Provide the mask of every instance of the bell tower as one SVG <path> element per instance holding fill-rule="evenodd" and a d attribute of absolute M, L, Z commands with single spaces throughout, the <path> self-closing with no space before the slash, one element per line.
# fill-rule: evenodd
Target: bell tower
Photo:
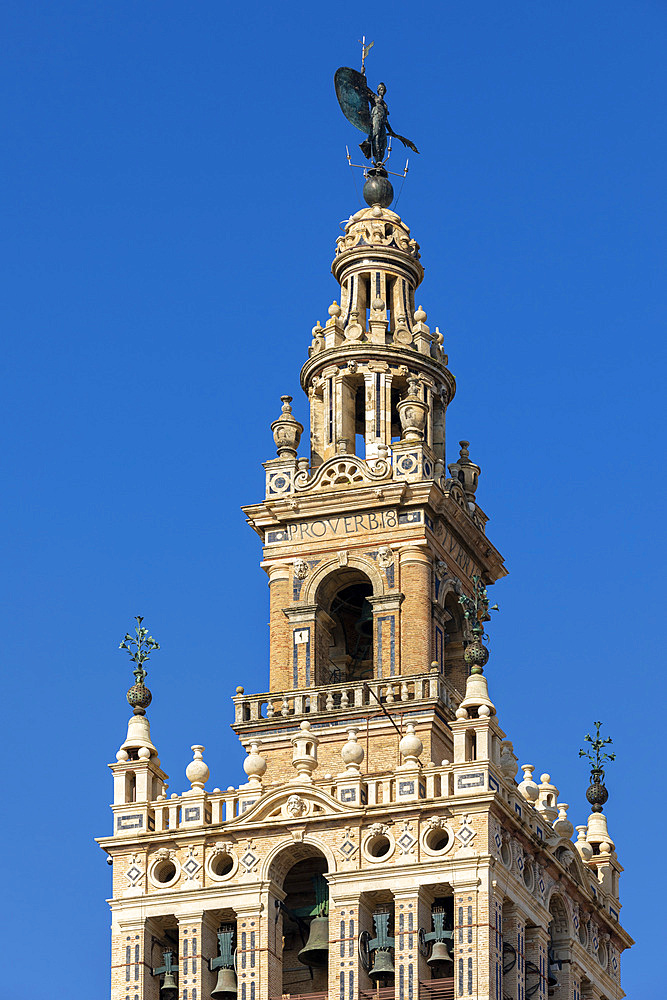
<path fill-rule="evenodd" d="M 308 439 L 286 395 L 271 428 L 277 454 L 265 462 L 265 497 L 243 511 L 262 543 L 270 606 L 270 651 L 266 692 L 235 691 L 233 728 L 247 753 L 241 782 L 222 774 L 211 790 L 204 747 L 193 742 L 185 792 L 170 792 L 158 755 L 160 718 L 150 734 L 146 662 L 159 646 L 142 623 L 120 643 L 135 665 L 135 682 L 126 695 L 134 713 L 114 764 L 113 832 L 99 841 L 113 867 L 111 999 L 116 1000 L 524 1000 L 621 1000 L 620 956 L 633 942 L 620 923 L 620 865 L 604 812 L 607 738 L 589 736 L 592 813 L 576 832 L 549 772 L 534 780 L 534 764 L 519 765 L 488 690 L 485 625 L 491 618 L 488 588 L 505 575 L 503 559 L 486 534 L 487 517 L 476 500 L 480 471 L 464 440 L 454 461 L 446 461 L 446 414 L 456 389 L 439 328 L 432 329 L 416 294 L 424 276 L 418 245 L 405 222 L 389 207 L 393 197 L 383 159 L 389 131 L 384 84 L 370 92 L 364 74 L 344 67 L 335 74 L 339 101 L 351 122 L 369 133 L 361 151 L 376 157 L 363 190 L 368 205 L 350 217 L 337 241 L 332 270 L 337 287 L 325 325 L 314 326 L 299 380 L 309 402 Z"/>
<path fill-rule="evenodd" d="M 473 594 L 475 579 L 489 585 L 505 574 L 502 557 L 485 534 L 487 518 L 475 499 L 480 469 L 469 459 L 468 442 L 462 442 L 459 458 L 446 469 L 445 445 L 446 410 L 456 391 L 439 329 L 431 330 L 414 296 L 423 276 L 418 243 L 403 220 L 388 208 L 376 203 L 352 215 L 338 241 L 331 271 L 340 287 L 324 327 L 316 323 L 301 374 L 301 387 L 310 402 L 309 454 L 297 456 L 304 429 L 291 412 L 291 396 L 282 397 L 282 411 L 272 426 L 278 456 L 266 462 L 265 501 L 243 509 L 264 544 L 263 564 L 270 585 L 270 685 L 265 697 L 248 706 L 246 698 L 237 699 L 238 731 L 276 740 L 283 719 L 300 705 L 311 719 L 346 708 L 349 725 L 368 725 L 369 708 L 379 732 L 391 728 L 381 706 L 413 700 L 415 691 L 432 712 L 418 721 L 418 730 L 433 761 L 451 757 L 452 745 L 441 702 L 452 706 L 462 699 L 468 672 L 463 653 L 467 635 L 461 597 Z M 336 742 L 331 734 L 320 752 L 336 756 L 344 740 L 343 733 Z M 277 742 L 268 769 L 281 768 Z M 379 763 L 381 752 L 369 743 L 368 752 Z M 283 740 L 287 764 L 288 740 Z"/>

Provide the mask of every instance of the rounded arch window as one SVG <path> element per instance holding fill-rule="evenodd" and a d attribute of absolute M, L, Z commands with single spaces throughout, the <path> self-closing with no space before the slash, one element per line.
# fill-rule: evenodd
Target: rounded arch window
<path fill-rule="evenodd" d="M 395 848 L 395 842 L 391 833 L 387 830 L 370 832 L 362 844 L 362 852 L 367 861 L 374 863 L 386 862 L 393 855 Z"/>
<path fill-rule="evenodd" d="M 500 850 L 501 861 L 507 869 L 511 869 L 512 863 L 512 855 L 509 843 L 507 839 L 503 838 L 502 844 Z"/>
<path fill-rule="evenodd" d="M 422 847 L 425 853 L 431 856 L 440 856 L 444 854 L 452 847 L 454 840 L 452 832 L 445 824 L 427 826 L 424 830 L 421 839 Z"/>
<path fill-rule="evenodd" d="M 178 880 L 181 873 L 181 867 L 177 858 L 170 853 L 168 856 L 160 856 L 155 858 L 150 865 L 148 873 L 150 882 L 157 888 L 162 889 L 172 887 Z"/>
<path fill-rule="evenodd" d="M 532 891 L 534 884 L 534 875 L 532 862 L 526 861 L 523 868 L 523 880 L 525 885 L 528 890 Z"/>
<path fill-rule="evenodd" d="M 217 847 L 208 855 L 206 863 L 206 872 L 211 879 L 216 882 L 220 882 L 225 881 L 233 877 L 238 867 L 238 859 L 235 852 L 228 845 Z"/>

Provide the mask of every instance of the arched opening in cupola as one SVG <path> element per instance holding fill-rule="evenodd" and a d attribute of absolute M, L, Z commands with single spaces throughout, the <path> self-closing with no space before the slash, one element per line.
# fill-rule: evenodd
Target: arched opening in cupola
<path fill-rule="evenodd" d="M 383 594 L 383 584 L 379 569 L 369 560 L 355 557 L 346 565 L 332 565 L 328 573 L 324 572 L 307 599 L 316 605 L 315 682 L 317 686 L 334 685 L 331 695 L 336 706 L 350 697 L 350 692 L 335 686 L 373 678 L 377 633 L 384 619 L 374 616 L 374 600 Z"/>
<path fill-rule="evenodd" d="M 354 571 L 357 578 L 354 582 L 344 582 L 332 598 L 328 613 L 335 624 L 332 637 L 333 641 L 330 651 L 331 671 L 330 682 L 335 683 L 347 680 L 360 680 L 373 678 L 373 609 L 369 600 L 373 592 L 372 584 L 360 571 Z"/>

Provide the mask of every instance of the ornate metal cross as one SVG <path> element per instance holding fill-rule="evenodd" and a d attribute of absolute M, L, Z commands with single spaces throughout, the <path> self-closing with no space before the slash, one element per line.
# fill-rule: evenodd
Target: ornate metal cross
<path fill-rule="evenodd" d="M 603 751 L 603 747 L 613 742 L 612 738 L 601 739 L 600 735 L 601 721 L 596 721 L 594 724 L 596 728 L 596 735 L 594 740 L 590 734 L 586 734 L 585 741 L 590 744 L 594 755 L 585 749 L 579 749 L 579 756 L 587 758 L 591 765 L 592 771 L 602 771 L 607 760 L 610 762 L 616 759 L 615 753 L 608 753 Z"/>
<path fill-rule="evenodd" d="M 137 684 L 143 684 L 147 673 L 144 664 L 150 657 L 151 652 L 160 649 L 160 645 L 148 634 L 148 630 L 142 626 L 143 616 L 135 616 L 136 625 L 134 638 L 128 631 L 118 648 L 127 650 L 131 659 L 135 664 L 134 674 Z"/>

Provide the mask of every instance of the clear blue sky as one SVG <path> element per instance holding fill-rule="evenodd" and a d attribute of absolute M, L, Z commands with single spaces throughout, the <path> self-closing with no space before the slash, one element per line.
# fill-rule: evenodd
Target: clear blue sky
<path fill-rule="evenodd" d="M 0 13 L 2 178 L 3 561 L 2 628 L 6 677 L 4 879 L 11 959 L 4 963 L 2 992 L 13 1000 L 34 1000 L 48 979 L 51 996 L 79 1000 L 106 996 L 109 958 L 109 870 L 92 837 L 110 832 L 111 776 L 106 767 L 125 736 L 130 663 L 116 647 L 135 614 L 141 613 L 164 648 L 151 660 L 152 731 L 173 791 L 183 790 L 191 743 L 204 743 L 213 787 L 239 783 L 243 755 L 228 727 L 233 689 L 266 690 L 268 596 L 259 543 L 238 508 L 263 497 L 262 461 L 274 454 L 269 425 L 287 391 L 305 423 L 298 378 L 314 324 L 338 293 L 329 269 L 340 221 L 359 207 L 344 150 L 361 139 L 340 114 L 331 83 L 337 65 L 357 65 L 361 32 L 376 40 L 367 66 L 371 82 L 386 81 L 393 126 L 419 144 L 398 207 L 422 246 L 426 277 L 419 297 L 433 325 L 440 324 L 459 389 L 448 418 L 449 461 L 464 436 L 483 471 L 478 498 L 490 516 L 489 535 L 506 557 L 511 575 L 495 588 L 489 681 L 501 722 L 521 759 L 551 773 L 574 822 L 585 822 L 587 773 L 576 753 L 596 717 L 614 737 L 618 760 L 608 771 L 610 829 L 623 864 L 623 922 L 639 944 L 624 960 L 624 985 L 630 997 L 657 996 L 664 987 L 661 864 L 664 685 L 656 664 L 663 648 L 660 496 L 664 485 L 665 123 L 667 6 L 660 0 L 504 0 L 360 3 L 64 2 L 5 0 Z"/>

